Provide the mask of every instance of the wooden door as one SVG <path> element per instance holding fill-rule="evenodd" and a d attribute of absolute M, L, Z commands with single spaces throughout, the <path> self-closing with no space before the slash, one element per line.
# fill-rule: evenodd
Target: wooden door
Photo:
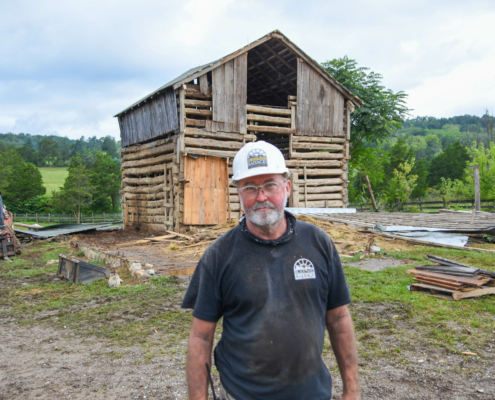
<path fill-rule="evenodd" d="M 225 222 L 227 221 L 227 197 L 229 193 L 228 182 L 228 168 L 226 160 L 218 157 L 204 156 L 200 156 L 196 159 L 187 155 L 184 159 L 185 166 L 184 207 L 184 225 L 213 225 Z"/>

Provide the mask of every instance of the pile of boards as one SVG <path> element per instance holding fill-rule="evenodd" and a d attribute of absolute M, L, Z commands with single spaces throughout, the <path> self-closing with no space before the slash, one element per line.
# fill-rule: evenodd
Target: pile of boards
<path fill-rule="evenodd" d="M 495 272 L 485 270 L 432 255 L 429 255 L 425 258 L 436 263 L 433 265 L 421 265 L 416 267 L 416 269 L 406 271 L 406 273 L 414 275 L 414 279 L 417 283 L 410 285 L 410 291 L 418 291 L 425 292 L 434 296 L 456 300 L 466 298 L 479 297 L 484 295 L 495 294 Z"/>

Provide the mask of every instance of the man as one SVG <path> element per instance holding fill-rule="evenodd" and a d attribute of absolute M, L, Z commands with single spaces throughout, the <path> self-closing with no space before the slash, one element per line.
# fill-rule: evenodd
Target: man
<path fill-rule="evenodd" d="M 241 400 L 329 400 L 332 395 L 331 377 L 321 357 L 326 325 L 344 384 L 342 400 L 360 400 L 358 376 L 357 354 L 352 321 L 347 307 L 350 297 L 338 254 L 328 235 L 316 226 L 297 220 L 289 213 L 284 211 L 291 185 L 282 153 L 273 145 L 261 141 L 247 144 L 237 153 L 233 164 L 234 176 L 245 217 L 241 218 L 238 226 L 222 236 L 209 246 L 198 264 L 181 307 L 194 309 L 188 349 L 186 371 L 190 400 L 206 400 L 208 391 L 206 363 L 211 364 L 212 345 L 217 321 L 223 316 L 223 328 L 222 337 L 215 350 L 215 361 L 221 380 L 220 399 Z"/>

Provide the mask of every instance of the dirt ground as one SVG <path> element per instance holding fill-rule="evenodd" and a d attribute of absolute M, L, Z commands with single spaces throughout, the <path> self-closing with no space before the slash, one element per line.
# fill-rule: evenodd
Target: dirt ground
<path fill-rule="evenodd" d="M 119 347 L 99 338 L 81 338 L 69 330 L 35 326 L 22 328 L 10 322 L 0 325 L 0 399 L 78 399 L 187 399 L 187 390 L 184 376 L 186 341 L 181 344 L 174 355 L 166 354 L 148 358 L 143 346 Z M 420 355 L 416 353 L 405 355 L 409 362 L 407 366 L 382 360 L 360 363 L 360 378 L 362 390 L 362 399 L 407 399 L 430 400 L 491 399 L 495 398 L 494 363 L 488 369 L 480 370 L 470 378 L 451 373 L 454 368 L 476 368 L 476 360 L 463 356 L 434 354 Z M 332 372 L 334 387 L 334 399 L 340 398 L 342 386 L 333 356 L 329 354 L 323 357 Z M 151 340 L 161 341 L 158 332 Z M 215 375 L 215 385 L 218 386 L 218 377 Z"/>

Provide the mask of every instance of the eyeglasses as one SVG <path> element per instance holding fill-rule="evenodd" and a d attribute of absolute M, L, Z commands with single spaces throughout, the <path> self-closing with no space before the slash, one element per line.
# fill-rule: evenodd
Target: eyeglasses
<path fill-rule="evenodd" d="M 279 188 L 284 182 L 269 182 L 265 184 L 258 186 L 246 186 L 239 189 L 241 195 L 247 200 L 253 199 L 257 197 L 259 192 L 260 187 L 266 196 L 270 197 L 275 195 L 279 192 Z"/>

